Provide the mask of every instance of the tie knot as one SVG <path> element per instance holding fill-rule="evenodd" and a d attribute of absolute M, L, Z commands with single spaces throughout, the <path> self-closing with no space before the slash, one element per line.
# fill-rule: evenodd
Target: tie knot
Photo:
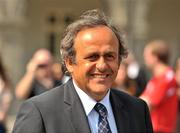
<path fill-rule="evenodd" d="M 97 103 L 94 108 L 99 114 L 99 115 L 103 117 L 107 117 L 107 111 L 106 107 L 102 104 L 101 103 Z"/>

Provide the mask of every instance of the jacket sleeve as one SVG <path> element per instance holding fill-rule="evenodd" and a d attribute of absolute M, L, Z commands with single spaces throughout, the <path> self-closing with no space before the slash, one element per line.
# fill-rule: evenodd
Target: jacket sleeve
<path fill-rule="evenodd" d="M 149 111 L 147 104 L 143 101 L 145 105 L 145 117 L 146 129 L 147 131 L 145 132 L 149 133 L 153 133 L 153 130 L 152 123 Z"/>
<path fill-rule="evenodd" d="M 23 103 L 17 116 L 16 119 L 13 129 L 12 133 L 45 133 L 45 132 L 42 119 L 41 115 L 38 109 L 32 101 L 29 100 Z"/>

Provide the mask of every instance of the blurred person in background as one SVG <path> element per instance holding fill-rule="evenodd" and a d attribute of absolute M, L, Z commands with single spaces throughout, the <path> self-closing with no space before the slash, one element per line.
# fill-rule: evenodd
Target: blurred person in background
<path fill-rule="evenodd" d="M 64 75 L 62 69 L 62 65 L 60 63 L 56 62 L 54 62 L 52 66 L 52 68 L 53 78 L 55 82 L 54 81 L 54 86 L 58 86 L 62 84 L 62 79 Z"/>
<path fill-rule="evenodd" d="M 54 69 L 54 71 L 52 67 L 53 65 L 53 58 L 50 52 L 46 49 L 38 49 L 34 54 L 32 58 L 27 65 L 26 72 L 22 78 L 17 85 L 15 90 L 16 96 L 17 98 L 21 99 L 25 99 L 38 95 L 51 89 L 57 85 L 59 85 L 61 84 L 59 79 L 55 79 L 55 78 L 57 75 L 55 76 L 53 72 L 58 71 L 56 70 L 55 69 L 59 69 L 58 68 L 54 68 Z M 58 67 L 56 66 L 58 65 L 54 66 L 55 67 Z"/>
<path fill-rule="evenodd" d="M 125 60 L 128 65 L 127 68 L 127 74 L 129 78 L 132 81 L 130 82 L 135 82 L 135 86 L 136 86 L 134 91 L 135 91 L 133 95 L 137 97 L 139 97 L 141 95 L 145 88 L 148 80 L 148 77 L 146 72 L 145 67 L 144 67 L 141 65 L 139 63 L 136 59 L 134 55 L 131 53 L 127 56 L 129 57 Z"/>
<path fill-rule="evenodd" d="M 175 64 L 175 69 L 176 79 L 178 86 L 177 92 L 178 98 L 178 105 L 179 103 L 178 108 L 178 117 L 177 124 L 176 133 L 179 133 L 180 131 L 180 57 L 178 57 Z"/>
<path fill-rule="evenodd" d="M 131 95 L 138 97 L 144 90 L 147 83 L 147 75 L 145 70 L 144 67 L 140 66 L 140 65 L 137 61 L 132 53 L 130 52 L 128 56 L 125 60 L 123 60 L 119 68 L 117 76 L 113 85 L 114 88 L 117 88 L 126 92 L 130 94 Z"/>
<path fill-rule="evenodd" d="M 177 93 L 180 100 L 180 56 L 176 61 L 175 69 L 176 79 L 178 86 Z M 179 105 L 179 107 L 180 107 L 180 106 Z"/>
<path fill-rule="evenodd" d="M 169 58 L 169 49 L 168 45 L 165 41 L 161 40 L 155 40 L 153 41 L 148 43 L 145 47 L 144 52 L 144 56 L 145 62 L 148 68 L 150 68 L 152 71 L 153 76 L 146 86 L 145 90 L 140 97 L 146 101 L 148 105 L 150 110 L 153 127 L 155 133 L 173 133 L 175 130 L 177 114 L 178 106 L 178 101 L 176 92 L 177 86 L 176 80 L 175 79 L 175 75 L 172 69 L 168 64 Z"/>
<path fill-rule="evenodd" d="M 12 100 L 12 96 L 11 87 L 12 87 L 10 83 L 9 77 L 8 77 L 4 67 L 3 64 L 1 57 L 0 58 L 0 133 L 6 133 L 6 119 L 9 108 Z"/>
<path fill-rule="evenodd" d="M 112 87 L 125 92 L 131 95 L 135 95 L 137 86 L 136 81 L 130 78 L 127 73 L 128 65 L 129 64 L 125 61 L 122 61 L 120 66 L 118 70 L 118 73 L 114 82 L 113 83 Z"/>

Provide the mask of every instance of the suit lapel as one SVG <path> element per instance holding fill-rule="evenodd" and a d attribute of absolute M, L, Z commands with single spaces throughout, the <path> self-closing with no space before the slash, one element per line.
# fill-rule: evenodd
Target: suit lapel
<path fill-rule="evenodd" d="M 73 129 L 73 132 L 78 133 L 91 133 L 91 131 L 88 123 L 88 119 L 85 113 L 84 109 L 77 93 L 76 92 L 71 79 L 65 84 L 64 89 L 64 106 L 65 110 L 64 110 L 68 120 Z M 112 90 L 111 89 L 110 98 L 110 99 L 114 115 L 118 132 L 130 132 L 130 122 L 127 110 L 124 105 L 126 103 L 123 103 L 120 97 Z"/>
<path fill-rule="evenodd" d="M 120 98 L 120 97 L 115 94 L 116 93 L 112 91 L 114 90 L 111 90 L 110 97 L 110 99 L 114 115 L 115 119 L 118 132 L 124 133 L 126 132 L 130 132 L 130 123 L 128 114 L 127 110 L 124 105 L 124 104 Z"/>
<path fill-rule="evenodd" d="M 88 120 L 83 107 L 78 95 L 76 92 L 72 82 L 72 80 L 69 80 L 65 86 L 64 89 L 64 103 L 65 113 L 74 130 L 74 132 L 79 133 L 90 133 L 90 128 L 88 122 Z"/>

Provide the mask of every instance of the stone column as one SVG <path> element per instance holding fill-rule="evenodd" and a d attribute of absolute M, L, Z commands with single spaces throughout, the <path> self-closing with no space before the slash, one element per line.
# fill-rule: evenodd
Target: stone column
<path fill-rule="evenodd" d="M 118 25 L 119 27 L 120 25 L 120 28 L 124 29 L 126 25 L 127 21 L 127 18 L 125 4 L 126 4 L 125 1 L 127 0 L 101 0 L 102 5 L 103 9 L 111 18 L 114 24 Z"/>
<path fill-rule="evenodd" d="M 149 0 L 127 0 L 126 3 L 127 16 L 128 20 L 127 21 L 128 43 L 130 47 L 130 48 L 139 60 L 142 61 L 142 57 L 145 40 L 147 39 L 148 31 L 148 24 L 147 17 L 148 9 L 150 2 Z"/>
<path fill-rule="evenodd" d="M 26 0 L 1 0 L 0 3 L 0 52 L 4 62 L 6 66 L 11 79 L 13 83 L 16 83 L 20 76 L 20 73 L 22 69 L 22 64 L 24 49 L 25 46 L 23 42 L 24 36 L 23 31 L 25 27 L 25 22 L 26 18 L 25 16 L 26 4 Z"/>

